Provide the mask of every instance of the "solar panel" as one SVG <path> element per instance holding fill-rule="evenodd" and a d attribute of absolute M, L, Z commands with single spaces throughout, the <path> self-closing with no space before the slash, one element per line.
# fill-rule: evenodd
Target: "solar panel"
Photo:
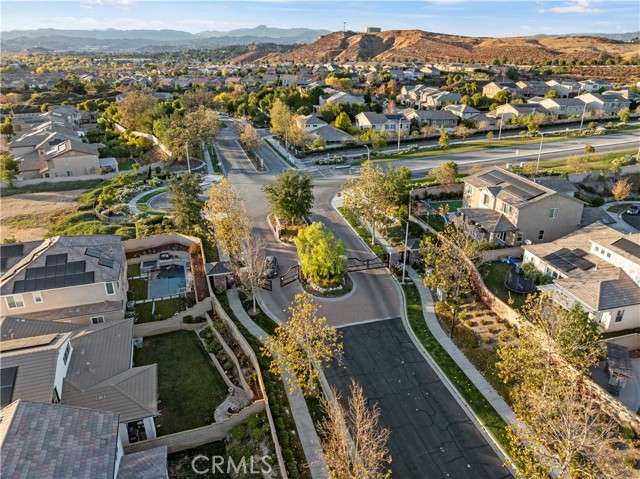
<path fill-rule="evenodd" d="M 8 258 L 3 256 L 0 256 L 0 272 L 4 272 L 7 268 L 7 264 Z"/>
<path fill-rule="evenodd" d="M 105 266 L 111 268 L 113 268 L 114 263 L 116 263 L 112 259 L 104 257 L 101 257 L 98 262 L 99 265 Z"/>
<path fill-rule="evenodd" d="M 94 248 L 86 248 L 85 251 L 85 255 L 97 258 L 99 258 L 102 256 L 102 252 Z"/>
<path fill-rule="evenodd" d="M 640 258 L 640 244 L 636 243 L 625 238 L 621 238 L 613 243 L 613 245 L 631 255 L 637 258 Z"/>
<path fill-rule="evenodd" d="M 14 257 L 18 257 L 23 255 L 24 245 L 20 243 L 14 244 L 8 244 L 0 246 L 0 257 L 5 258 Z"/>
<path fill-rule="evenodd" d="M 56 254 L 47 256 L 45 265 L 48 266 L 53 266 L 57 265 L 64 264 L 67 262 L 67 256 L 66 252 L 61 254 Z"/>
<path fill-rule="evenodd" d="M 47 265 L 43 267 L 37 267 L 27 268 L 24 280 L 15 281 L 13 291 L 15 293 L 20 293 L 75 286 L 85 284 L 90 284 L 94 282 L 94 272 L 86 272 L 86 260 L 58 264 L 63 258 L 66 262 L 67 254 L 61 255 L 51 255 L 55 258 L 51 260 L 47 256 Z"/>
<path fill-rule="evenodd" d="M 587 253 L 587 252 L 579 248 L 575 248 L 577 249 L 572 250 L 574 254 L 581 257 L 585 256 Z"/>

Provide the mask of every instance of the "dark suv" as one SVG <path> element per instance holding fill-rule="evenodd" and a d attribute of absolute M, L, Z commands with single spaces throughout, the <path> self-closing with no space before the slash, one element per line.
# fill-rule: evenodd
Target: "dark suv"
<path fill-rule="evenodd" d="M 626 210 L 626 214 L 634 216 L 636 216 L 640 215 L 640 204 L 633 204 Z"/>
<path fill-rule="evenodd" d="M 266 259 L 265 273 L 268 279 L 269 278 L 276 278 L 278 274 L 278 264 L 277 259 L 273 256 L 267 256 Z"/>

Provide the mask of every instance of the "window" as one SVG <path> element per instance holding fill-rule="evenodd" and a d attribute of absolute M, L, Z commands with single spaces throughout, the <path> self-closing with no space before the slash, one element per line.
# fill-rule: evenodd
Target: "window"
<path fill-rule="evenodd" d="M 6 297 L 6 302 L 9 309 L 20 308 L 24 307 L 25 306 L 24 301 L 22 295 L 12 295 Z"/>
<path fill-rule="evenodd" d="M 104 318 L 103 316 L 99 316 L 97 317 L 92 317 L 91 319 L 91 323 L 94 324 L 99 324 L 104 323 Z"/>
<path fill-rule="evenodd" d="M 73 171 L 67 170 L 66 174 L 67 174 L 68 177 L 72 177 L 74 176 Z"/>
<path fill-rule="evenodd" d="M 622 310 L 618 310 L 616 315 L 615 322 L 617 323 L 622 321 L 625 310 L 623 308 Z"/>
<path fill-rule="evenodd" d="M 471 196 L 473 192 L 473 186 L 468 184 L 466 186 L 466 194 L 469 196 Z"/>
<path fill-rule="evenodd" d="M 111 295 L 115 294 L 115 291 L 113 283 L 109 282 L 107 283 L 105 283 L 105 284 L 107 295 Z"/>
<path fill-rule="evenodd" d="M 70 345 L 68 342 L 63 356 L 63 361 L 64 365 L 67 365 L 70 353 Z"/>
<path fill-rule="evenodd" d="M 597 246 L 595 247 L 595 251 L 596 253 L 600 252 L 600 250 L 599 246 Z"/>
<path fill-rule="evenodd" d="M 512 212 L 512 207 L 509 205 L 505 203 L 502 203 L 502 211 L 508 215 L 510 215 Z"/>
<path fill-rule="evenodd" d="M 538 240 L 543 240 L 544 238 L 544 230 L 541 230 L 539 231 Z"/>
<path fill-rule="evenodd" d="M 490 196 L 491 195 L 485 194 L 484 194 L 482 198 L 482 202 L 485 206 L 489 206 L 491 201 Z"/>
<path fill-rule="evenodd" d="M 506 236 L 506 232 L 502 231 L 504 232 L 498 232 L 496 235 L 496 236 L 500 241 L 505 242 Z"/>
<path fill-rule="evenodd" d="M 516 239 L 516 243 L 521 243 L 523 239 L 523 234 L 519 232 L 520 233 L 517 233 Z"/>
<path fill-rule="evenodd" d="M 57 387 L 54 387 L 52 401 L 53 404 L 59 404 L 61 401 L 61 399 L 58 392 Z"/>
<path fill-rule="evenodd" d="M 43 301 L 42 296 L 40 292 L 34 292 L 33 294 L 32 292 L 33 299 L 35 303 L 40 303 Z"/>
<path fill-rule="evenodd" d="M 606 255 L 607 258 L 610 258 L 611 257 L 611 253 L 609 252 L 607 252 Z"/>
<path fill-rule="evenodd" d="M 551 208 L 549 211 L 549 219 L 556 219 L 558 218 L 559 208 Z"/>

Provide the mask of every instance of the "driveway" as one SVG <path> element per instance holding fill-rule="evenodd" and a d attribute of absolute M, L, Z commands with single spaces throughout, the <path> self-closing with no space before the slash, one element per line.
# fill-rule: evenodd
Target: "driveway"
<path fill-rule="evenodd" d="M 342 366 L 333 366 L 324 370 L 329 383 L 340 391 L 344 402 L 347 398 L 348 385 L 352 377 L 363 387 L 364 394 L 371 403 L 378 403 L 381 410 L 380 425 L 392 429 L 388 445 L 392 458 L 392 477 L 398 479 L 499 479 L 512 477 L 493 450 L 413 344 L 406 332 L 400 317 L 341 328 L 344 345 L 344 360 Z"/>

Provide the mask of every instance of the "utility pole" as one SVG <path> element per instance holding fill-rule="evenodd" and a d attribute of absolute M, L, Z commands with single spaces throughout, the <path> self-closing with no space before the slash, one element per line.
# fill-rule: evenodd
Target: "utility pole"
<path fill-rule="evenodd" d="M 586 109 L 586 107 L 587 105 L 585 101 L 585 105 L 584 105 L 582 114 L 581 119 L 579 132 L 580 134 L 583 127 L 583 123 L 585 115 Z"/>
<path fill-rule="evenodd" d="M 401 127 L 401 118 L 399 118 L 398 121 L 398 128 L 397 132 L 398 138 L 397 148 L 398 154 L 400 151 Z"/>
<path fill-rule="evenodd" d="M 346 22 L 347 21 L 343 22 L 343 33 L 346 33 Z"/>
<path fill-rule="evenodd" d="M 186 143 L 185 146 L 186 150 L 186 154 L 188 169 L 188 173 L 191 174 L 190 165 L 189 151 L 188 147 L 188 143 Z"/>
<path fill-rule="evenodd" d="M 403 269 L 401 285 L 405 283 L 405 277 L 407 261 L 407 257 L 409 253 L 408 247 L 409 224 L 411 213 L 411 209 L 413 201 L 412 197 L 413 189 L 411 189 L 409 193 L 409 198 L 408 215 L 406 223 L 405 246 L 403 261 Z"/>

